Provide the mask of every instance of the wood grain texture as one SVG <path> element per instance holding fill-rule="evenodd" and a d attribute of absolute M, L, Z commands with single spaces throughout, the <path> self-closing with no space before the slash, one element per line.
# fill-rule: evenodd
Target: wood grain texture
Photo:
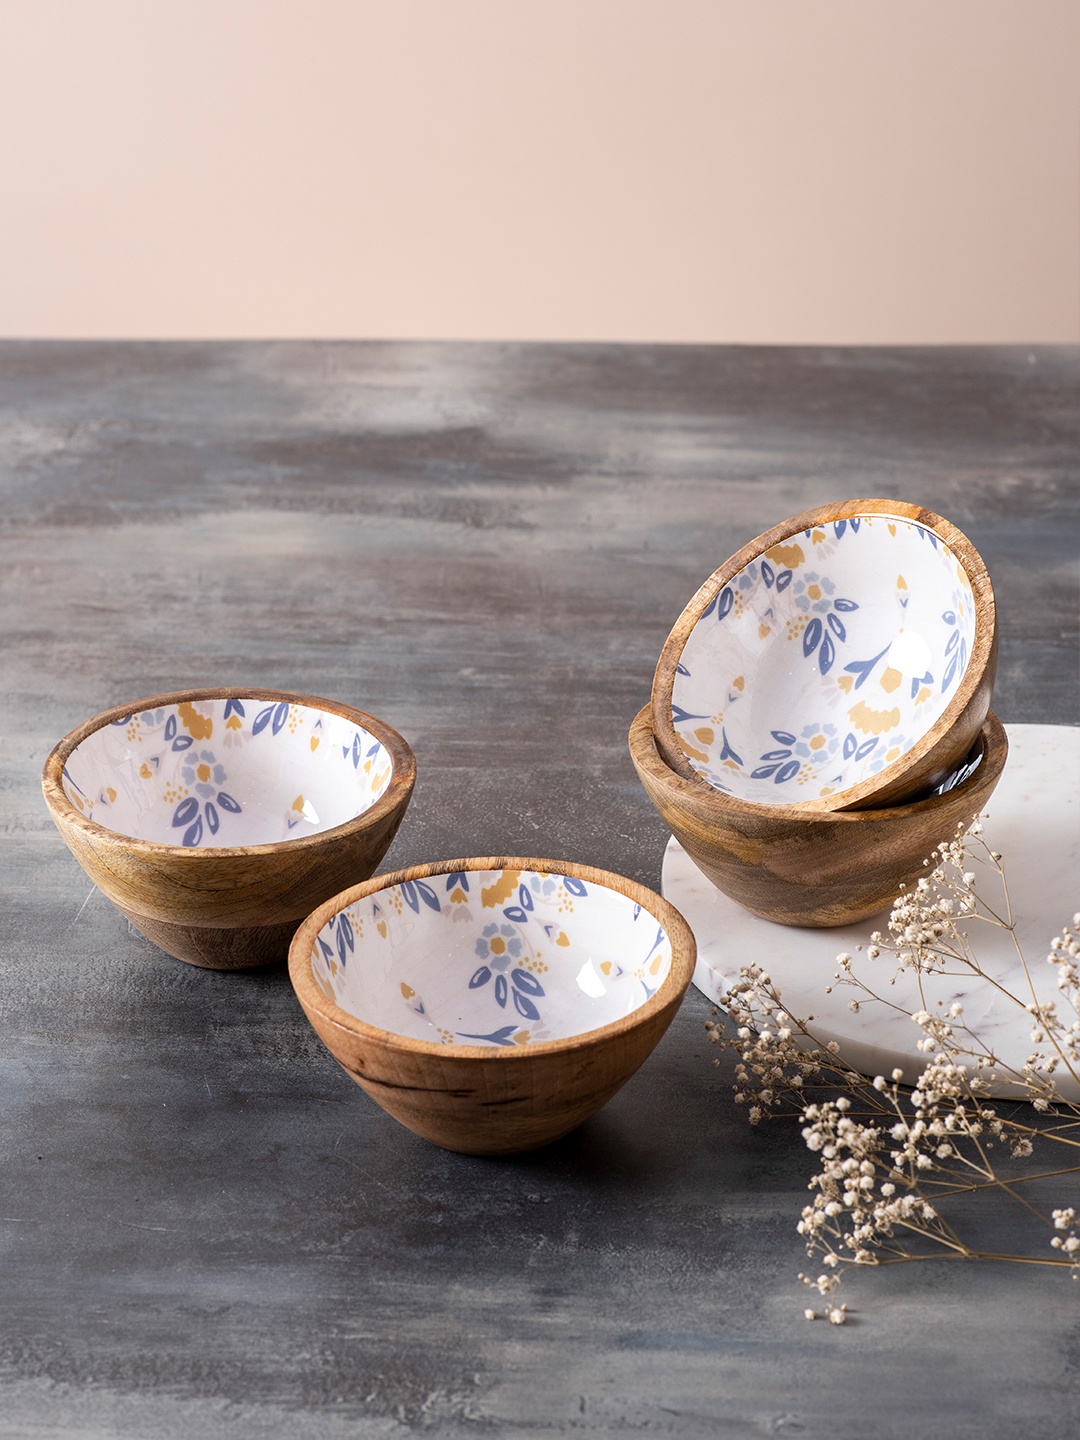
<path fill-rule="evenodd" d="M 237 969 L 281 962 L 287 954 L 289 940 L 299 921 L 330 894 L 372 873 L 390 845 L 407 808 L 415 782 L 415 759 L 409 746 L 393 728 L 365 712 L 314 696 L 248 687 L 231 687 L 184 691 L 144 698 L 109 710 L 83 723 L 56 745 L 45 762 L 41 784 L 48 808 L 65 842 L 88 876 L 137 928 L 174 957 L 204 968 Z M 69 756 L 88 735 L 132 713 L 190 701 L 248 697 L 308 706 L 341 715 L 378 738 L 392 759 L 392 773 L 387 789 L 369 809 L 338 827 L 271 844 L 191 848 L 148 841 L 116 832 L 84 816 L 66 797 L 61 774 Z"/>
<path fill-rule="evenodd" d="M 690 984 L 696 959 L 696 942 L 682 915 L 660 896 L 624 877 L 573 862 L 517 857 L 473 858 L 409 867 L 355 886 L 324 904 L 298 928 L 289 950 L 289 976 L 306 1015 L 334 1058 L 377 1104 L 412 1131 L 448 1150 L 475 1155 L 511 1155 L 535 1149 L 567 1135 L 609 1100 L 645 1061 L 667 1029 Z M 370 1025 L 337 1006 L 317 985 L 310 967 L 317 934 L 335 915 L 356 901 L 406 882 L 461 872 L 508 869 L 570 876 L 629 897 L 654 917 L 670 938 L 671 967 L 653 995 L 636 1010 L 603 1027 L 564 1039 L 538 1042 L 523 1048 L 428 1043 Z M 363 940 L 359 938 L 354 963 L 363 966 Z"/>
<path fill-rule="evenodd" d="M 688 779 L 697 775 L 680 746 L 672 718 L 672 698 L 675 676 L 687 639 L 709 604 L 748 563 L 792 536 L 832 522 L 866 514 L 884 514 L 906 519 L 936 533 L 948 546 L 963 567 L 972 588 L 976 624 L 969 660 L 954 694 L 938 720 L 903 755 L 876 774 L 831 795 L 805 800 L 790 808 L 809 813 L 878 808 L 900 804 L 943 782 L 959 765 L 977 739 L 989 709 L 997 667 L 998 625 L 993 591 L 984 561 L 969 540 L 954 524 L 922 506 L 894 499 L 856 499 L 820 506 L 783 521 L 745 545 L 705 581 L 683 611 L 666 640 L 655 671 L 651 695 L 651 722 L 657 749 L 672 770 Z"/>
<path fill-rule="evenodd" d="M 951 790 L 909 804 L 884 809 L 808 814 L 798 806 L 755 806 L 718 792 L 698 776 L 688 780 L 667 766 L 654 742 L 647 705 L 636 717 L 629 735 L 630 754 L 649 798 L 691 858 L 720 890 L 754 913 L 781 924 L 826 928 L 849 924 L 878 913 L 923 872 L 934 847 L 951 838 L 981 812 L 1000 778 L 1009 751 L 1001 721 L 989 711 L 978 738 L 983 758 L 973 774 Z"/>

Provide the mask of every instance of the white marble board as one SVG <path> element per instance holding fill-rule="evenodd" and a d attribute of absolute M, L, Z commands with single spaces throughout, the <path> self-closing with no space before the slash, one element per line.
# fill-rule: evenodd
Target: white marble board
<path fill-rule="evenodd" d="M 814 1017 L 813 1030 L 820 1042 L 838 1041 L 843 1059 L 864 1074 L 888 1073 L 898 1066 L 913 1081 L 926 1062 L 915 1045 L 923 1032 L 908 1018 L 883 1005 L 865 1003 L 856 1015 L 849 1007 L 857 992 L 841 986 L 828 993 L 839 952 L 855 955 L 859 973 L 877 989 L 886 989 L 894 968 L 887 953 L 872 961 L 864 953 L 873 930 L 887 930 L 888 911 L 855 925 L 832 929 L 788 928 L 754 916 L 716 889 L 672 836 L 663 858 L 662 893 L 690 923 L 699 946 L 694 985 L 721 1006 L 728 986 L 745 962 L 755 959 L 771 975 L 789 1012 L 800 1018 Z M 1080 729 L 1046 725 L 1007 725 L 1010 751 L 1004 773 L 985 810 L 985 839 L 1003 858 L 1019 941 L 1041 999 L 1058 998 L 1055 968 L 1045 963 L 1051 940 L 1080 908 Z M 1018 1066 L 1032 1050 L 1029 1020 L 987 981 L 970 975 L 941 974 L 926 981 L 927 1009 L 961 1000 L 967 1022 L 993 1043 L 1002 1060 Z M 1016 994 L 1025 994 L 1025 979 L 1010 935 L 992 926 L 972 923 L 967 928 L 984 971 Z M 904 974 L 888 990 L 889 998 L 910 1013 L 922 1008 L 912 975 Z M 1080 1099 L 1080 1088 L 1058 1073 L 1059 1090 L 1065 1098 Z M 1015 1094 L 1006 1083 L 1000 1093 Z"/>

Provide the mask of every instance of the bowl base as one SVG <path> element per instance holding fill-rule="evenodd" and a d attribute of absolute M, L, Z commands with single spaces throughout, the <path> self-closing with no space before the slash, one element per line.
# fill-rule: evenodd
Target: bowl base
<path fill-rule="evenodd" d="M 198 967 L 219 970 L 247 969 L 282 963 L 287 959 L 289 944 L 301 920 L 266 926 L 213 927 L 180 925 L 140 915 L 122 906 L 116 906 L 132 925 L 165 952 L 177 959 Z"/>

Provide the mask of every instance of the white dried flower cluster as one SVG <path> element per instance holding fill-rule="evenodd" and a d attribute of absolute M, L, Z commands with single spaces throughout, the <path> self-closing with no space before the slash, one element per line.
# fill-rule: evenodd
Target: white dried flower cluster
<path fill-rule="evenodd" d="M 1056 1209 L 1051 1213 L 1055 1230 L 1062 1233 L 1055 1234 L 1050 1243 L 1052 1247 L 1063 1252 L 1071 1267 L 1074 1279 L 1080 1278 L 1080 1236 L 1077 1232 L 1080 1225 L 1074 1206 L 1061 1209 Z"/>
<path fill-rule="evenodd" d="M 802 1279 L 825 1302 L 820 1314 L 840 1325 L 848 1314 L 835 1295 L 845 1270 L 942 1254 L 1066 1266 L 1080 1279 L 1080 1221 L 1073 1206 L 1041 1212 L 1018 1190 L 1028 1180 L 1051 1174 L 1059 1184 L 1080 1175 L 1080 1104 L 1064 1101 L 1057 1082 L 1064 1074 L 1080 1084 L 1080 920 L 1080 913 L 1050 945 L 1049 963 L 1056 967 L 1058 1000 L 1049 1002 L 996 989 L 1028 1015 L 1034 1048 L 1021 1069 L 1005 1065 L 967 1020 L 960 1001 L 934 1014 L 923 1008 L 910 1017 L 922 1032 L 916 1046 L 926 1059 L 911 1091 L 904 1089 L 901 1070 L 867 1080 L 842 1063 L 836 1043 L 819 1044 L 811 1021 L 790 1016 L 769 976 L 751 962 L 724 998 L 729 1020 L 708 1022 L 709 1039 L 736 1052 L 735 1101 L 747 1106 L 751 1124 L 785 1111 L 800 1116 L 804 1141 L 820 1163 L 807 1188 L 814 1192 L 797 1225 L 811 1255 L 821 1255 L 827 1272 Z M 933 851 L 930 874 L 898 898 L 890 915 L 888 935 L 873 933 L 865 959 L 891 958 L 896 969 L 928 974 L 949 966 L 985 978 L 965 927 L 981 921 L 1014 933 L 1001 857 L 985 846 L 978 821 L 965 836 L 959 834 Z M 966 1243 L 941 1205 L 975 1190 L 1003 1190 L 1052 1229 L 1053 1261 L 1026 1254 L 989 1256 Z M 1018 1176 L 995 1169 L 995 1148 L 1015 1163 L 1027 1160 L 1038 1146 L 1064 1147 L 1071 1162 Z M 883 999 L 862 976 L 858 959 L 841 953 L 834 981 L 857 991 L 849 1006 L 854 1012 Z M 1005 1114 L 987 1099 L 993 1085 L 1005 1080 L 1047 1118 L 1044 1123 L 1011 1102 Z M 978 868 L 996 882 L 976 893 Z M 1003 902 L 986 899 L 1000 887 Z"/>

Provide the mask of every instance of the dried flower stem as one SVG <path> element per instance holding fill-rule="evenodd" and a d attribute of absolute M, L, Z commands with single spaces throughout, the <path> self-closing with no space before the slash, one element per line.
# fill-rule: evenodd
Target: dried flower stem
<path fill-rule="evenodd" d="M 1056 966 L 1059 1001 L 1042 1001 L 1019 942 L 1001 857 L 987 848 L 978 822 L 933 851 L 930 874 L 898 897 L 890 915 L 888 936 L 873 933 L 865 958 L 892 957 L 891 985 L 905 971 L 914 976 L 921 1008 L 912 1013 L 870 985 L 849 954 L 838 955 L 834 984 L 853 989 L 852 1011 L 878 1004 L 909 1017 L 922 1033 L 916 1047 L 928 1058 L 912 1089 L 902 1088 L 903 1071 L 867 1079 L 842 1061 L 836 1041 L 823 1042 L 813 1033 L 813 1019 L 791 1017 L 769 975 L 751 962 L 725 996 L 728 1025 L 716 1018 L 705 1026 L 712 1041 L 737 1053 L 734 1089 L 754 1125 L 771 1115 L 798 1115 L 807 1147 L 820 1157 L 820 1167 L 808 1183 L 814 1195 L 798 1223 L 810 1256 L 820 1255 L 827 1273 L 799 1277 L 824 1300 L 823 1315 L 835 1324 L 845 1323 L 848 1308 L 835 1299 L 842 1277 L 849 1268 L 938 1258 L 991 1259 L 1064 1268 L 1080 1279 L 1080 1219 L 1073 1205 L 1044 1212 L 1021 1191 L 1031 1183 L 1080 1176 L 1080 1162 L 1006 1174 L 994 1150 L 1022 1163 L 1039 1147 L 1066 1147 L 1060 1158 L 1080 1147 L 1080 1104 L 1062 1096 L 1057 1077 L 1080 1081 L 1080 914 L 1052 940 L 1047 963 Z M 1003 1193 L 1050 1234 L 1055 1255 L 993 1252 L 970 1246 L 938 1208 L 941 1201 L 988 1190 Z M 965 1017 L 960 1002 L 931 1014 L 925 978 L 940 974 L 978 978 L 1028 1017 L 1033 1048 L 1021 1066 L 1008 1063 Z M 1001 928 L 1011 935 L 1027 991 L 1019 996 L 982 968 L 963 923 Z M 1008 1084 L 1039 1113 L 1035 1124 L 1015 1112 L 1003 1116 L 990 1091 Z M 1001 903 L 989 903 L 973 865 L 1000 884 Z"/>

